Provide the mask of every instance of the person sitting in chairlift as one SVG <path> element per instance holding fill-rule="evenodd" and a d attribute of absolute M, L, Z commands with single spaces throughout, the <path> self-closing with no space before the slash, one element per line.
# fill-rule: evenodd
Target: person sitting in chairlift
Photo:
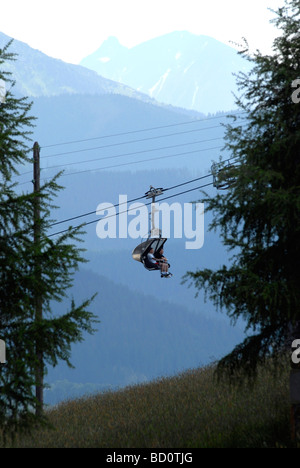
<path fill-rule="evenodd" d="M 154 250 L 155 249 L 151 248 L 147 256 L 149 263 L 157 267 L 157 269 L 160 269 L 161 271 L 161 277 L 168 277 L 172 276 L 171 273 L 168 272 L 168 264 L 165 260 L 164 261 L 165 257 L 161 256 L 161 258 L 156 258 L 154 255 Z M 160 253 L 162 249 L 160 249 L 158 256 L 162 255 Z"/>
<path fill-rule="evenodd" d="M 168 261 L 167 259 L 164 255 L 164 250 L 162 246 L 156 253 L 155 251 L 155 257 L 161 262 L 168 263 Z"/>

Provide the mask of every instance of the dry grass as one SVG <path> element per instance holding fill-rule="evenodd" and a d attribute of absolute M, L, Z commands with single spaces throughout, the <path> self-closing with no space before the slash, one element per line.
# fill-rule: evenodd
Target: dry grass
<path fill-rule="evenodd" d="M 262 370 L 255 386 L 251 388 L 245 384 L 240 387 L 216 382 L 213 376 L 213 367 L 191 370 L 171 378 L 162 378 L 147 384 L 133 386 L 114 392 L 108 392 L 71 401 L 67 401 L 48 411 L 50 421 L 54 428 L 38 430 L 30 436 L 20 437 L 17 442 L 17 447 L 42 447 L 161 448 L 230 447 L 274 447 L 287 446 L 289 442 L 289 407 L 288 372 L 274 380 L 266 369 Z"/>

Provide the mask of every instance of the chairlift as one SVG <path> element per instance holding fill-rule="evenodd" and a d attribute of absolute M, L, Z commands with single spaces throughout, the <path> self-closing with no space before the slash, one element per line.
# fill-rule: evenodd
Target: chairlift
<path fill-rule="evenodd" d="M 158 269 L 155 265 L 149 263 L 147 256 L 151 249 L 154 248 L 154 257 L 164 245 L 168 239 L 161 237 L 161 230 L 155 227 L 154 216 L 155 210 L 151 209 L 151 219 L 150 223 L 151 227 L 149 233 L 148 239 L 140 244 L 133 250 L 132 254 L 132 258 L 137 261 L 142 263 L 146 269 L 150 271 L 154 271 Z M 163 189 L 159 188 L 157 189 L 151 186 L 150 185 L 150 190 L 144 194 L 146 198 L 152 198 L 152 209 L 155 202 L 155 197 L 163 193 Z"/>
<path fill-rule="evenodd" d="M 233 176 L 232 171 L 235 167 L 235 166 L 230 160 L 226 160 L 228 161 L 217 163 L 213 163 L 211 167 L 211 171 L 213 176 L 213 186 L 218 189 L 223 189 L 223 190 L 227 189 L 232 186 L 235 181 L 236 181 L 236 177 Z"/>
<path fill-rule="evenodd" d="M 152 247 L 154 250 L 154 255 L 163 247 L 167 240 L 167 238 L 148 238 L 148 239 L 140 244 L 133 250 L 132 255 L 133 259 L 142 263 L 147 270 L 152 271 L 157 270 L 157 267 L 153 265 L 148 262 L 147 256 L 151 249 Z"/>

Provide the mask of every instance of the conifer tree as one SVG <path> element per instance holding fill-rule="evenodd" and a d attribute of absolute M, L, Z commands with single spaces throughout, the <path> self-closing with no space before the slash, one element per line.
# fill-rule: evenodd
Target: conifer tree
<path fill-rule="evenodd" d="M 6 95 L 0 101 L 0 337 L 6 344 L 6 364 L 0 364 L 0 438 L 13 434 L 17 431 L 30 429 L 32 425 L 46 421 L 43 405 L 42 392 L 48 365 L 55 366 L 59 360 L 65 360 L 70 367 L 71 344 L 83 340 L 83 332 L 92 333 L 96 317 L 87 310 L 93 298 L 88 298 L 78 306 L 71 299 L 69 309 L 60 316 L 55 312 L 54 303 L 68 297 L 68 290 L 72 285 L 73 275 L 83 260 L 82 249 L 78 247 L 82 232 L 81 228 L 69 228 L 68 231 L 54 238 L 50 238 L 48 234 L 51 224 L 52 201 L 61 188 L 57 182 L 59 175 L 42 186 L 38 193 L 21 193 L 13 179 L 24 163 L 32 162 L 32 147 L 30 137 L 34 120 L 30 115 L 31 103 L 25 98 L 15 98 L 12 92 L 15 83 L 8 72 L 3 70 L 3 65 L 14 59 L 14 55 L 9 52 L 10 43 L 0 51 L 0 80 L 6 84 Z M 42 305 L 42 315 L 36 315 L 37 300 Z M 37 203 L 40 211 L 40 218 L 35 218 Z M 41 396 L 36 397 L 35 390 L 39 386 Z M 38 225 L 38 236 L 34 235 Z"/>
<path fill-rule="evenodd" d="M 295 330 L 300 320 L 300 117 L 300 6 L 299 0 L 287 0 L 284 6 L 274 13 L 274 23 L 281 32 L 273 44 L 273 52 L 269 55 L 264 55 L 258 51 L 250 53 L 247 41 L 241 54 L 252 63 L 252 72 L 248 74 L 238 73 L 237 78 L 240 95 L 236 100 L 240 112 L 238 121 L 234 116 L 225 131 L 225 145 L 235 165 L 227 170 L 225 165 L 218 175 L 225 180 L 229 178 L 232 182 L 229 188 L 203 200 L 206 210 L 212 211 L 214 217 L 209 230 L 219 230 L 223 244 L 232 253 L 230 265 L 225 265 L 215 271 L 207 268 L 193 272 L 188 272 L 185 279 L 198 289 L 202 288 L 218 307 L 224 308 L 233 322 L 241 318 L 245 321 L 250 335 L 219 362 L 219 370 L 227 370 L 231 376 L 237 369 L 243 369 L 248 376 L 254 375 L 258 364 L 285 347 L 291 329 Z"/>

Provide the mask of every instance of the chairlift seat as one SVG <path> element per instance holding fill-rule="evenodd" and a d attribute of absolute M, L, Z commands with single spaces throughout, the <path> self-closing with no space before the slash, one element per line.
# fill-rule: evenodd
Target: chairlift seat
<path fill-rule="evenodd" d="M 157 265 L 152 265 L 148 262 L 147 257 L 148 254 L 151 248 L 155 249 L 154 250 L 154 254 L 162 248 L 167 240 L 167 238 L 148 238 L 148 239 L 140 244 L 133 250 L 132 255 L 133 259 L 142 263 L 146 269 L 150 271 L 154 271 L 158 269 Z"/>

